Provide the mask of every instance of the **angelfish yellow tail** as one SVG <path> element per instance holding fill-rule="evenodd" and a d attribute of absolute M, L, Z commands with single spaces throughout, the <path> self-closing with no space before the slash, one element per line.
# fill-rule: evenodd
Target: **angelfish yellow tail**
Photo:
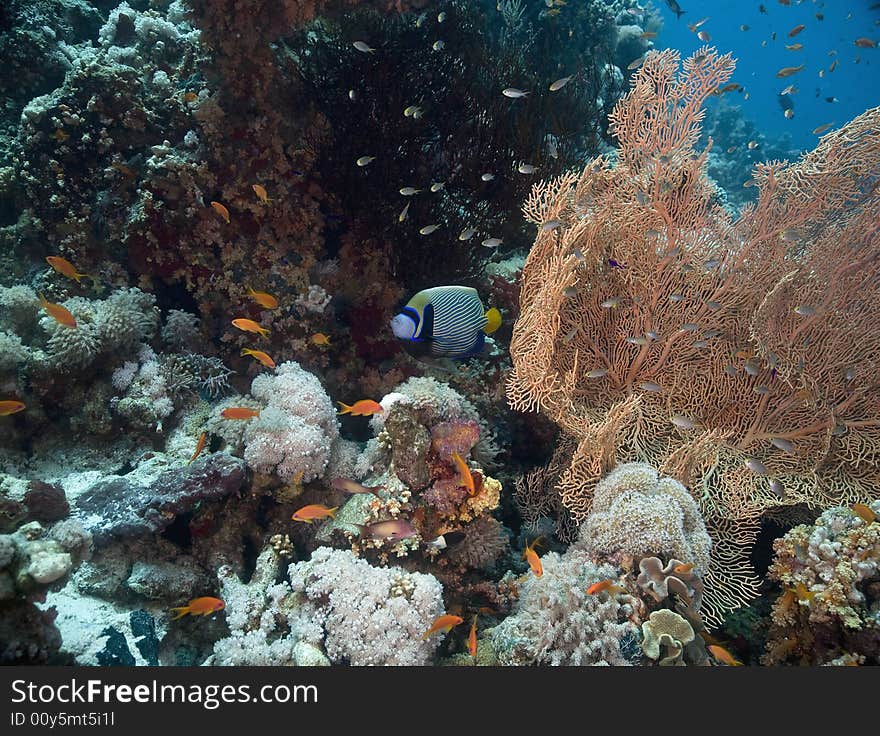
<path fill-rule="evenodd" d="M 493 307 L 488 310 L 485 315 L 487 322 L 483 329 L 484 334 L 491 334 L 499 328 L 502 322 L 502 316 L 499 310 Z"/>

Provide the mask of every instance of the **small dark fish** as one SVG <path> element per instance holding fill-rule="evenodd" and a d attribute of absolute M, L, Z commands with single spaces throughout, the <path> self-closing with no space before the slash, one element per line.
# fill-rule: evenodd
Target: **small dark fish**
<path fill-rule="evenodd" d="M 686 11 L 682 10 L 677 0 L 666 0 L 666 4 L 671 11 L 676 14 L 678 20 Z"/>
<path fill-rule="evenodd" d="M 613 258 L 609 258 L 608 261 L 609 265 L 613 268 L 621 269 L 625 269 L 626 267 L 625 265 L 621 264 Z"/>
<path fill-rule="evenodd" d="M 783 500 L 785 497 L 785 490 L 783 486 L 778 480 L 774 479 L 770 481 L 770 489 L 779 500 Z"/>

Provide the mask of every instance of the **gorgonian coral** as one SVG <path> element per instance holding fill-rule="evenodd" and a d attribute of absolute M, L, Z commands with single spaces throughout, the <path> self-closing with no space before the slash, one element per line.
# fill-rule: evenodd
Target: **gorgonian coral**
<path fill-rule="evenodd" d="M 523 211 L 539 232 L 523 269 L 520 314 L 510 344 L 514 370 L 507 386 L 512 407 L 546 413 L 577 445 L 556 486 L 563 504 L 577 521 L 587 517 L 596 481 L 618 462 L 644 460 L 685 484 L 699 503 L 717 551 L 706 582 L 719 591 L 713 619 L 755 594 L 757 582 L 746 558 L 763 512 L 782 506 L 863 500 L 877 496 L 880 443 L 880 319 L 878 313 L 880 271 L 880 108 L 873 108 L 825 138 L 798 163 L 769 162 L 755 167 L 753 178 L 759 198 L 735 220 L 717 201 L 705 174 L 706 152 L 696 150 L 705 98 L 733 74 L 734 60 L 706 47 L 681 65 L 675 50 L 649 54 L 610 119 L 620 147 L 615 161 L 600 156 L 582 170 L 536 186 Z"/>

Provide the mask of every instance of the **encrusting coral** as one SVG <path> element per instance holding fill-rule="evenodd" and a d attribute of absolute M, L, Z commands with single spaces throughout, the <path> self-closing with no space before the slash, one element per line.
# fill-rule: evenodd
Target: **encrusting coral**
<path fill-rule="evenodd" d="M 752 177 L 759 197 L 735 219 L 714 198 L 714 188 L 704 176 L 706 152 L 696 150 L 705 98 L 731 77 L 733 59 L 705 46 L 680 66 L 676 50 L 649 53 L 610 119 L 620 144 L 615 161 L 599 156 L 582 170 L 535 186 L 523 212 L 539 233 L 523 268 L 520 312 L 510 347 L 514 368 L 506 389 L 513 408 L 542 411 L 577 445 L 555 486 L 563 504 L 577 522 L 590 513 L 596 481 L 619 462 L 645 461 L 687 485 L 700 507 L 716 549 L 707 579 L 712 621 L 757 594 L 757 581 L 747 558 L 762 512 L 800 503 L 815 507 L 876 497 L 880 387 L 878 310 L 880 189 L 872 186 L 880 159 L 880 108 L 872 109 L 822 139 L 817 148 L 794 164 L 771 162 L 756 166 Z"/>

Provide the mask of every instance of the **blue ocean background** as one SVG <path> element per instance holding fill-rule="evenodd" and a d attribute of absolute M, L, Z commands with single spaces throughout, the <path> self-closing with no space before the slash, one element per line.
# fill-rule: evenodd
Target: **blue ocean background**
<path fill-rule="evenodd" d="M 707 43 L 716 46 L 722 53 L 731 52 L 738 62 L 733 80 L 743 85 L 744 91 L 726 95 L 725 103 L 741 106 L 744 117 L 752 120 L 764 134 L 775 138 L 789 133 L 793 147 L 808 150 L 814 147 L 818 139 L 813 130 L 828 123 L 837 128 L 880 102 L 880 48 L 859 48 L 853 42 L 864 37 L 880 42 L 880 4 L 867 0 L 850 1 L 834 0 L 782 4 L 776 0 L 683 0 L 678 4 L 685 13 L 679 19 L 663 0 L 655 2 L 663 17 L 664 26 L 654 41 L 655 48 L 676 48 L 686 57 Z M 779 92 L 794 83 L 799 91 L 793 95 L 794 117 L 787 120 L 778 98 Z M 697 31 L 707 31 L 711 38 L 704 43 L 687 26 L 705 18 L 709 18 Z M 805 64 L 803 71 L 786 78 L 775 77 L 780 68 Z M 806 28 L 791 39 L 787 34 L 800 23 Z M 786 50 L 786 44 L 803 43 L 802 50 Z M 833 72 L 828 71 L 835 57 L 839 63 Z M 836 98 L 837 102 L 828 102 L 825 98 Z"/>

